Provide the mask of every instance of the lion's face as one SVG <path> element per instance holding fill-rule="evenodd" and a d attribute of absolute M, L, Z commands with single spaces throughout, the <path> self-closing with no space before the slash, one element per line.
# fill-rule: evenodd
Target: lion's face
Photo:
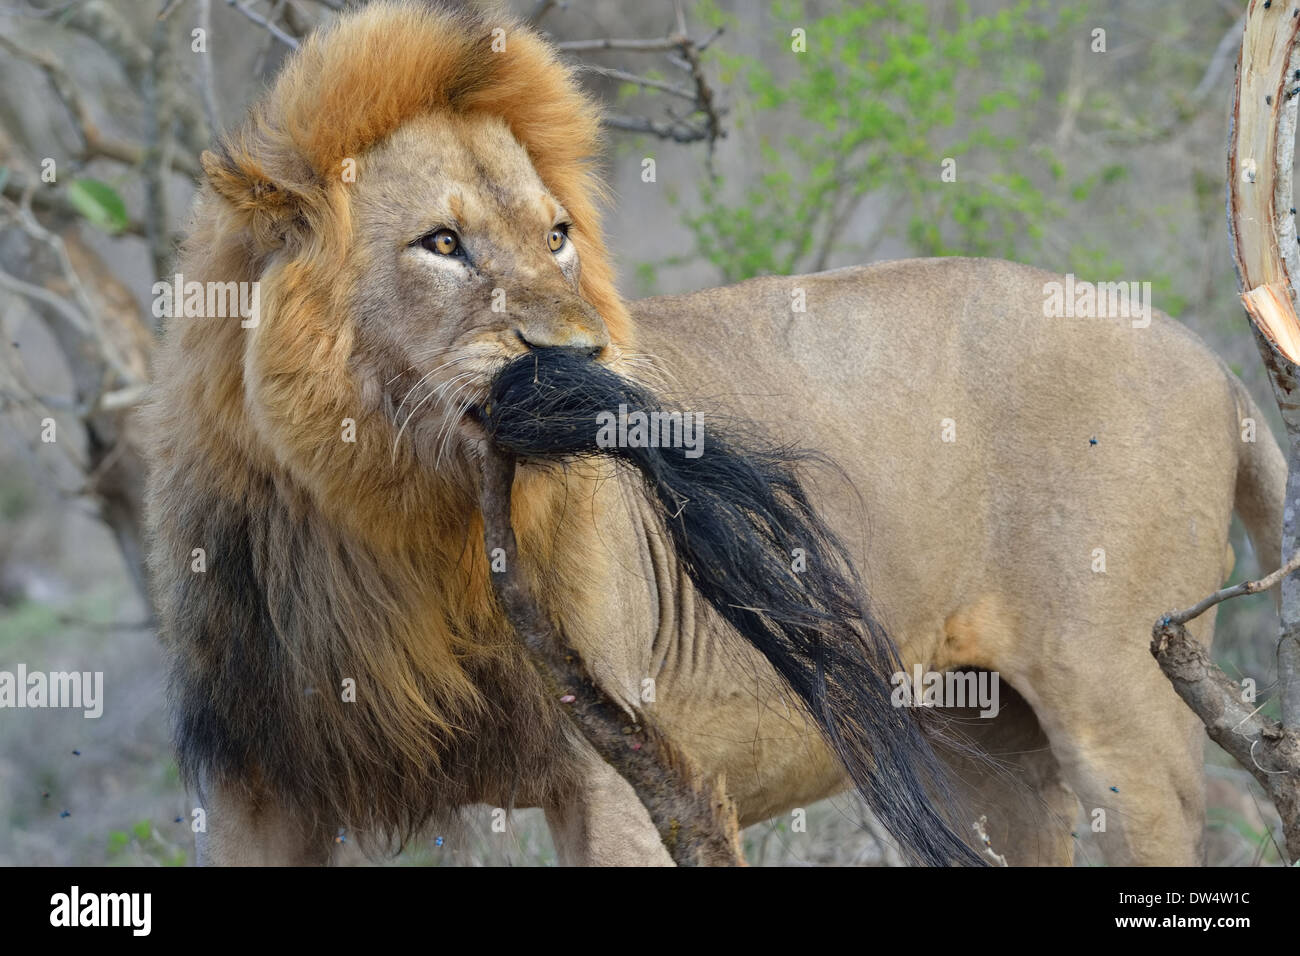
<path fill-rule="evenodd" d="M 531 348 L 571 347 L 616 370 L 652 371 L 650 358 L 628 351 L 634 332 L 604 248 L 592 160 L 599 150 L 599 116 L 574 75 L 542 38 L 523 27 L 511 27 L 505 49 L 492 48 L 493 24 L 424 3 L 373 3 L 307 39 L 245 121 L 201 157 L 207 180 L 184 256 L 186 277 L 258 282 L 261 322 L 251 330 L 228 324 L 187 327 L 184 353 L 223 369 L 218 394 L 196 394 L 192 399 L 248 455 L 270 459 L 320 502 L 355 514 L 359 501 L 375 502 L 359 526 L 424 507 L 450 515 L 476 490 L 478 469 L 472 453 L 483 440 L 474 412 L 496 370 Z"/>
<path fill-rule="evenodd" d="M 580 349 L 596 361 L 616 362 L 608 331 L 598 312 L 578 291 L 583 256 L 577 238 L 569 236 L 569 214 L 540 181 L 528 154 L 499 119 L 481 116 L 439 116 L 410 122 L 363 157 L 350 193 L 355 281 L 351 310 L 356 327 L 353 367 L 363 394 L 379 399 L 401 439 L 413 441 L 418 455 L 443 466 L 464 442 L 479 436 L 473 413 L 486 394 L 491 377 L 506 361 L 534 348 L 561 347 Z"/>

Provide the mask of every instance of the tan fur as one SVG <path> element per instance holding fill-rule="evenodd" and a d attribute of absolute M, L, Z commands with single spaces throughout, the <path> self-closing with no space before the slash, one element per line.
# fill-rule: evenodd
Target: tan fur
<path fill-rule="evenodd" d="M 1250 401 L 1203 345 L 1163 316 L 1142 332 L 1113 321 L 1043 319 L 1043 272 L 999 262 L 923 261 L 752 283 L 625 306 L 617 295 L 600 233 L 592 168 L 598 118 L 552 50 L 524 27 L 443 14 L 423 5 L 375 2 L 307 41 L 245 123 L 202 159 L 207 178 L 180 262 L 185 280 L 261 281 L 262 321 L 250 330 L 227 318 L 171 321 L 149 410 L 151 562 L 172 669 L 181 761 L 213 820 L 203 858 L 224 863 L 325 860 L 335 827 L 403 837 L 467 802 L 543 806 L 566 862 L 662 863 L 668 860 L 632 790 L 557 722 L 490 598 L 475 484 L 480 431 L 461 414 L 504 361 L 535 346 L 580 346 L 627 375 L 661 371 L 791 441 L 827 452 L 852 482 L 818 475 L 815 496 L 849 542 L 905 664 L 997 669 L 1019 704 L 972 729 L 1005 771 L 960 764 L 973 809 L 1016 862 L 1068 862 L 1071 797 L 1112 812 L 1103 844 L 1113 862 L 1195 862 L 1201 824 L 1200 731 L 1145 651 L 1151 621 L 1217 586 L 1234 500 L 1259 546 L 1276 555 L 1283 466 L 1271 440 L 1242 446 L 1235 430 Z M 723 774 L 746 825 L 840 791 L 844 774 L 764 662 L 697 601 L 635 483 L 596 464 L 520 470 L 513 518 L 533 589 L 611 692 L 632 701 L 651 676 L 661 725 L 710 774 Z M 418 247 L 421 235 L 453 223 L 473 258 L 457 264 Z M 572 245 L 553 255 L 544 238 L 566 216 Z M 790 314 L 791 286 L 805 288 L 809 313 Z M 1092 548 L 1107 549 L 1108 574 L 1089 570 Z M 209 572 L 190 571 L 192 549 L 208 549 Z M 939 442 L 941 419 L 957 421 L 958 442 Z M 505 26 L 506 51 L 491 51 L 491 26 Z M 357 702 L 340 701 L 342 679 L 357 681 Z M 355 443 L 340 440 L 345 419 L 355 423 Z"/>
<path fill-rule="evenodd" d="M 1260 416 L 1238 381 L 1194 335 L 1157 312 L 1147 329 L 1120 318 L 1050 319 L 1043 316 L 1044 285 L 1058 276 L 995 260 L 905 260 L 808 276 L 757 279 L 729 288 L 634 303 L 639 337 L 683 381 L 760 381 L 764 387 L 720 386 L 729 411 L 769 425 L 778 436 L 825 450 L 843 467 L 852 485 L 828 475 L 821 483 L 820 505 L 857 547 L 873 599 L 907 666 L 991 668 L 1028 706 L 959 725 L 998 757 L 999 773 L 957 760 L 976 807 L 1009 842 L 1013 863 L 1068 860 L 1074 820 L 1060 796 L 1068 786 L 1087 812 L 1107 811 L 1100 842 L 1109 862 L 1188 864 L 1200 861 L 1204 809 L 1201 726 L 1172 690 L 1147 651 L 1152 623 L 1170 608 L 1188 606 L 1220 585 L 1233 506 L 1242 514 L 1264 567 L 1277 566 L 1285 463 L 1271 435 L 1241 442 L 1241 419 Z M 765 754 L 763 761 L 723 763 L 744 813 L 750 787 L 806 779 L 797 772 L 778 778 L 779 759 Z M 809 312 L 790 317 L 790 291 L 804 289 Z M 734 328 L 716 317 L 744 315 L 743 355 Z M 1196 621 L 1198 638 L 1211 640 L 1213 616 Z M 941 441 L 944 419 L 956 422 L 956 442 Z M 1106 550 L 1106 573 L 1092 570 L 1096 547 Z M 702 696 L 695 686 L 672 698 Z M 1038 738 L 1050 753 L 1023 745 Z M 737 731 L 752 722 L 736 712 Z"/>

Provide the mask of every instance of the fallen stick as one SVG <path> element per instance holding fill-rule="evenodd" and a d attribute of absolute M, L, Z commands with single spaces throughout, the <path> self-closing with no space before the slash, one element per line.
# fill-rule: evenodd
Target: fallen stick
<path fill-rule="evenodd" d="M 592 678 L 581 657 L 550 624 L 537 607 L 519 573 L 516 541 L 511 521 L 511 495 L 516 459 L 486 442 L 481 503 L 488 556 L 500 547 L 505 555 L 504 570 L 491 572 L 494 591 L 502 608 L 523 643 L 551 699 L 562 708 L 596 752 L 630 784 L 649 813 L 671 858 L 679 865 L 744 866 L 736 810 L 720 777 L 707 778 L 691 758 L 665 737 L 647 715 L 628 708 L 611 698 Z"/>

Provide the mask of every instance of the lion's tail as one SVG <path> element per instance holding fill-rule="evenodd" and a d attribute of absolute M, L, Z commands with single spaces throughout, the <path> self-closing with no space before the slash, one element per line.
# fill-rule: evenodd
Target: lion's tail
<path fill-rule="evenodd" d="M 637 469 L 658 506 L 676 555 L 701 597 L 769 662 L 800 699 L 874 813 L 913 860 L 932 865 L 983 863 L 954 826 L 945 772 L 913 708 L 897 705 L 893 678 L 901 669 L 895 646 L 873 614 L 850 552 L 811 502 L 799 473 L 806 464 L 829 464 L 820 456 L 797 448 L 773 446 L 738 421 L 710 432 L 708 453 L 695 456 L 651 442 L 604 448 L 592 424 L 613 407 L 653 413 L 662 408 L 654 396 L 575 350 L 539 349 L 510 363 L 497 374 L 486 408 L 488 431 L 497 446 L 520 456 L 561 458 L 612 453 Z M 797 570 L 790 559 L 798 551 L 802 563 Z"/>
<path fill-rule="evenodd" d="M 1238 464 L 1234 500 L 1234 507 L 1246 527 L 1259 561 L 1261 575 L 1271 573 L 1281 563 L 1284 507 L 1288 469 L 1284 455 L 1273 437 L 1264 417 L 1239 379 L 1229 371 L 1229 379 L 1235 389 L 1239 423 L 1249 418 L 1255 421 L 1255 441 L 1238 441 Z M 1274 589 L 1275 602 L 1280 596 L 1280 589 Z"/>

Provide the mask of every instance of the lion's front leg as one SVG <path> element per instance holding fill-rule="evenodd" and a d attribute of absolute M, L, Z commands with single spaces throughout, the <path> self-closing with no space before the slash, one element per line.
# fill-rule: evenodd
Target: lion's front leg
<path fill-rule="evenodd" d="M 206 783 L 200 789 L 205 828 L 196 834 L 197 863 L 202 866 L 320 866 L 329 864 L 334 846 L 334 835 L 317 821 L 298 820 L 266 799 L 260 799 L 245 788 Z"/>
<path fill-rule="evenodd" d="M 560 863 L 567 866 L 672 866 L 673 862 L 647 812 L 630 785 L 612 768 L 591 751 L 584 751 L 581 782 L 576 790 L 544 810 Z"/>

